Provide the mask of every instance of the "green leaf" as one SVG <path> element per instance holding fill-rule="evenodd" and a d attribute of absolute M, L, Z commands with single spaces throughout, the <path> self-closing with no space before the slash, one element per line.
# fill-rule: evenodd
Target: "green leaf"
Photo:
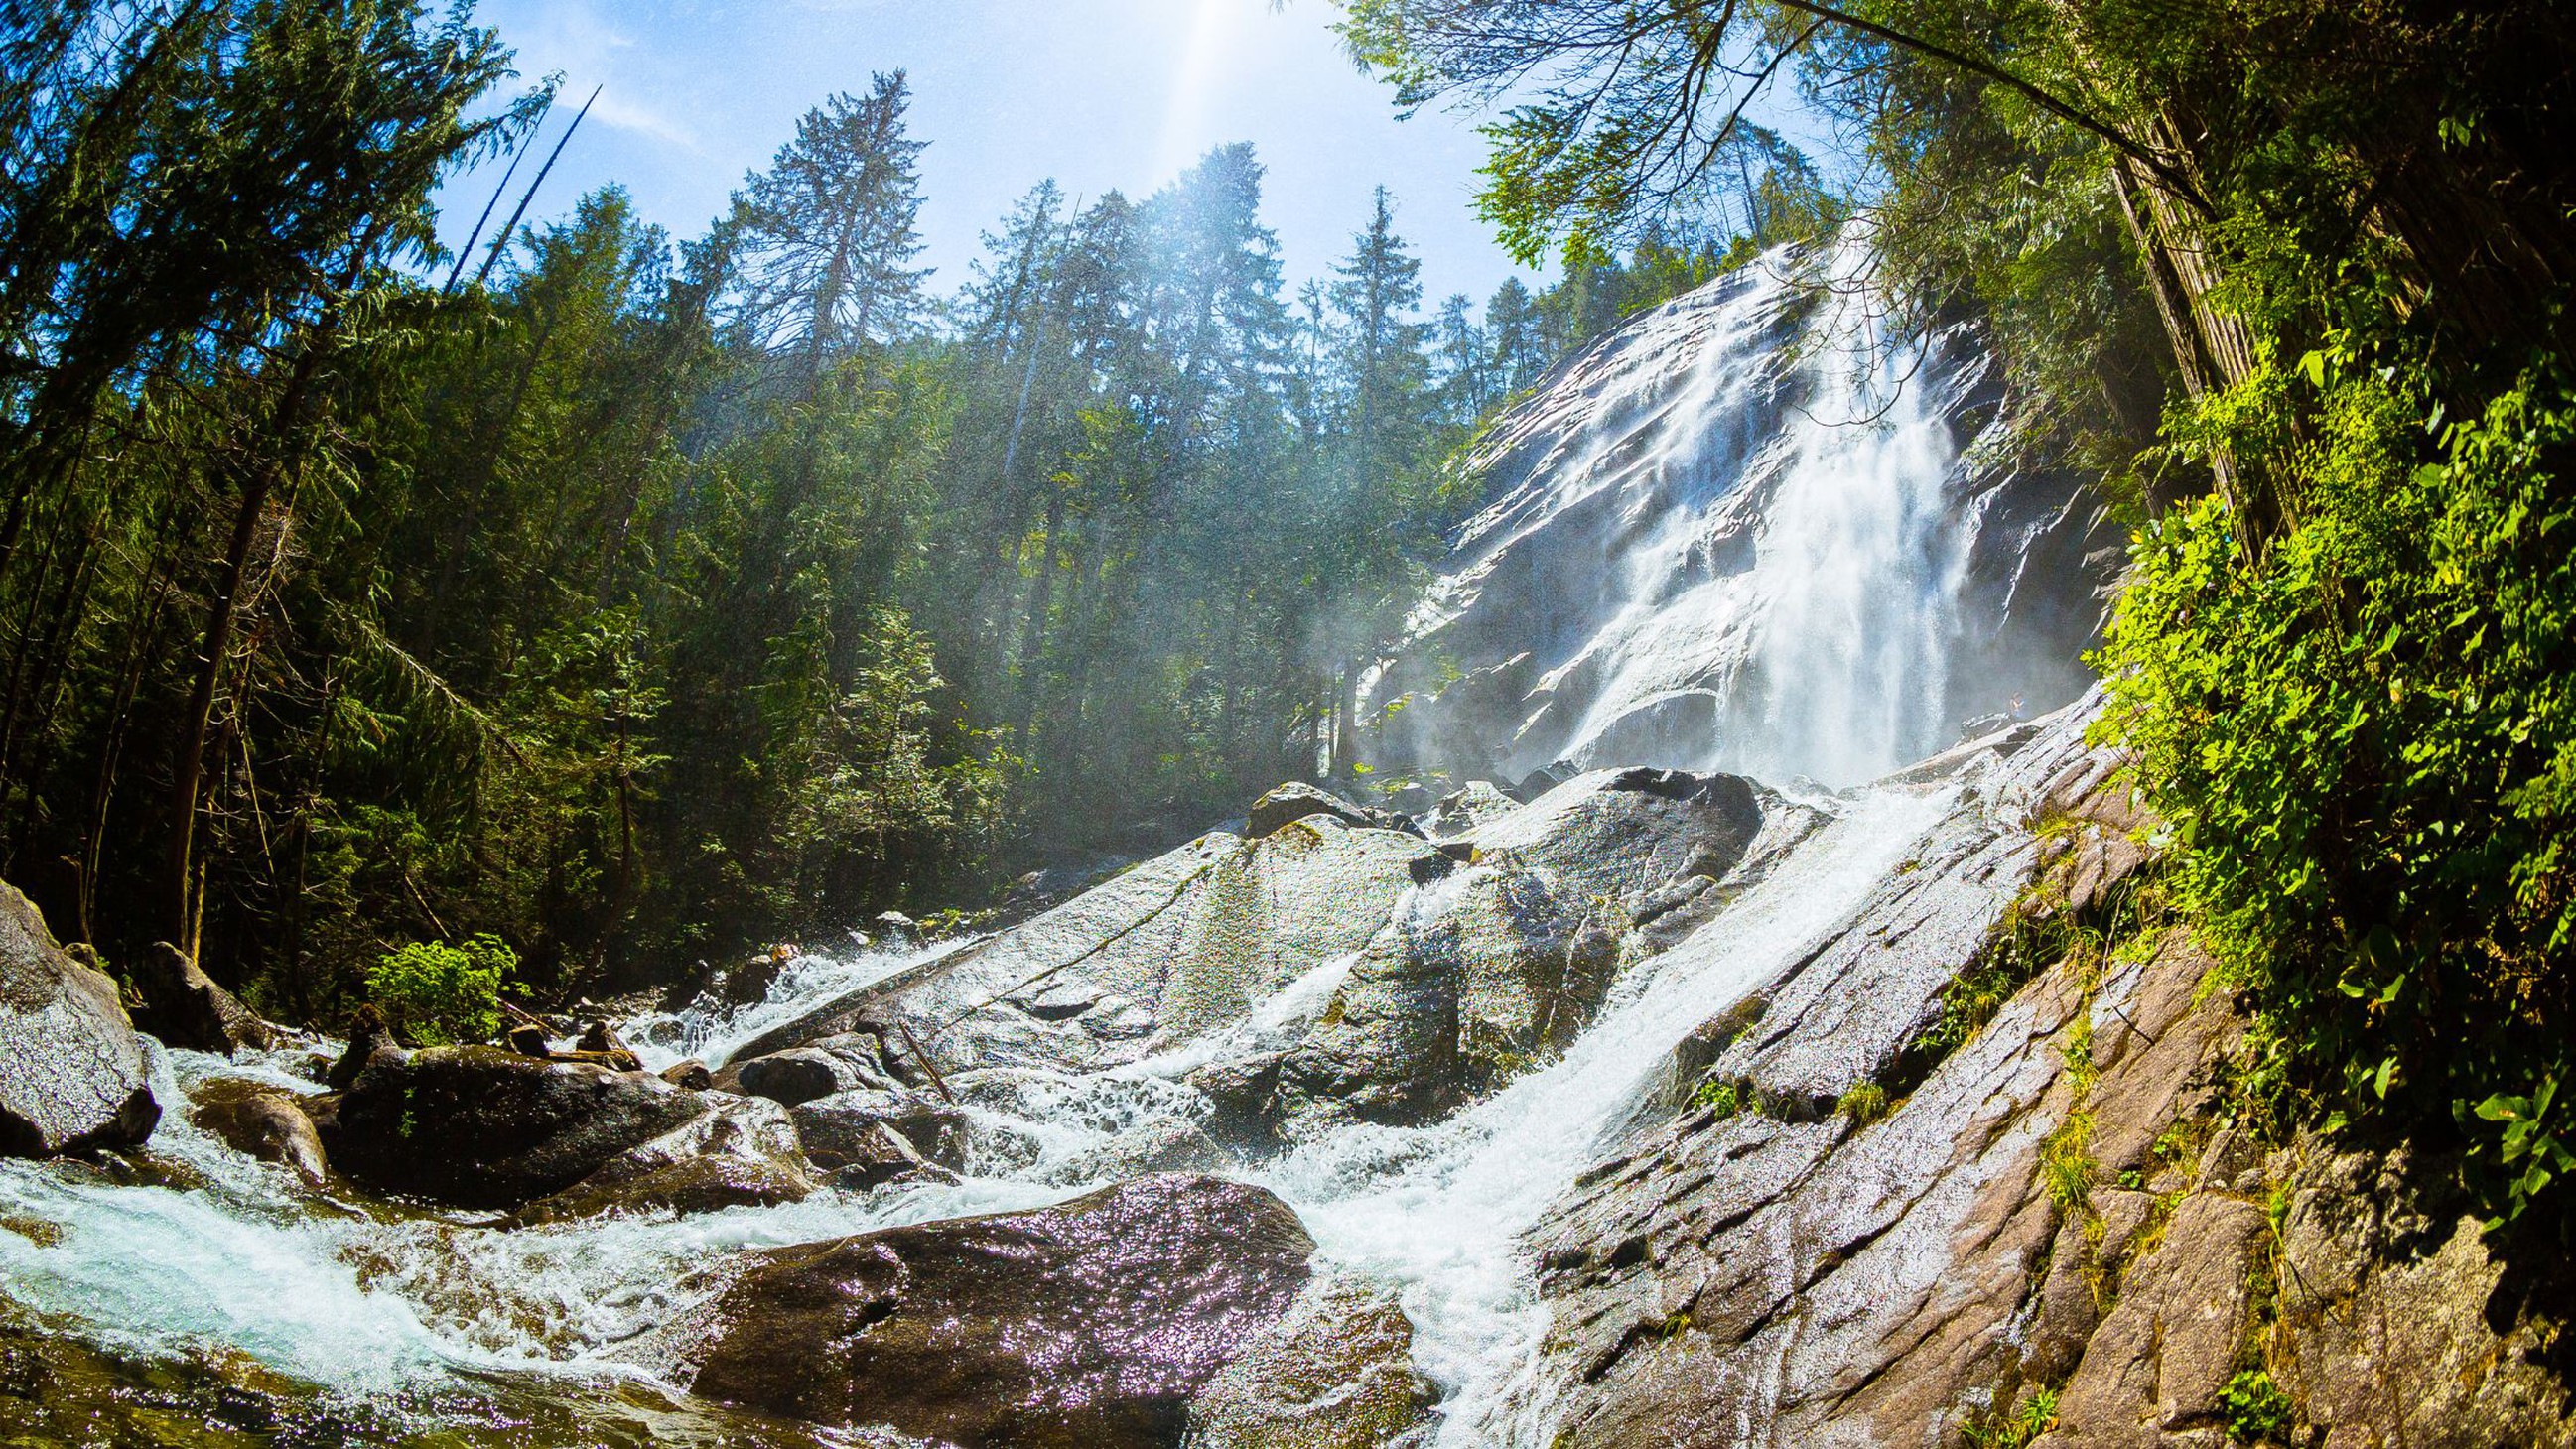
<path fill-rule="evenodd" d="M 2477 1116 L 2487 1121 L 2504 1122 L 2523 1120 L 2529 1115 L 2530 1104 L 2527 1098 L 2506 1096 L 2499 1094 L 2490 1097 L 2472 1109 Z"/>

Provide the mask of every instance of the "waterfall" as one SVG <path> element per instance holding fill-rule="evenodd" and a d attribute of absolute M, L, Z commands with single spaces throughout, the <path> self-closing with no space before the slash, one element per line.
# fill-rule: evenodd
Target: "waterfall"
<path fill-rule="evenodd" d="M 1861 247 L 1780 250 L 1634 320 L 1569 360 L 1490 430 L 1470 461 L 1487 478 L 1493 500 L 1463 527 L 1399 649 L 1370 676 L 1383 772 L 1512 781 L 1540 768 L 1642 764 L 1854 785 L 1948 746 L 1971 718 L 2054 709 L 2084 688 L 2077 662 L 2098 617 L 2084 556 L 2095 541 L 2076 479 L 2014 468 L 2007 452 L 2000 384 L 1971 327 L 1908 336 L 1883 327 Z"/>
<path fill-rule="evenodd" d="M 1466 525 L 1401 649 L 1371 677 L 1387 766 L 1509 782 L 1550 765 L 1652 764 L 1853 786 L 1950 744 L 1965 716 L 2014 707 L 2034 714 L 2078 693 L 2077 653 L 2093 625 L 2081 494 L 2064 477 L 2016 471 L 1992 444 L 2000 391 L 1968 328 L 1909 338 L 1878 330 L 1854 248 L 1778 253 L 1638 319 L 1567 363 L 1491 431 L 1478 457 L 1496 483 L 1492 504 Z M 316 1094 L 309 1053 L 158 1054 L 158 1182 L 59 1164 L 0 1161 L 0 1313 L 152 1361 L 245 1362 L 303 1385 L 333 1412 L 392 1415 L 385 1439 L 476 1423 L 554 1423 L 683 1402 L 655 1336 L 721 1291 L 723 1263 L 740 1251 L 1060 1201 L 1109 1180 L 1102 1147 L 1205 1116 L 1208 1103 L 1180 1079 L 1224 1047 L 1318 1014 L 1352 968 L 1346 955 L 1300 973 L 1234 1024 L 1108 1073 L 993 1070 L 964 1099 L 975 1130 L 962 1181 L 821 1192 L 796 1204 L 504 1228 L 479 1215 L 339 1202 L 224 1147 L 186 1121 L 189 1087 L 225 1076 Z M 1684 941 L 1629 965 L 1591 1026 L 1563 1053 L 1440 1123 L 1404 1128 L 1345 1121 L 1231 1170 L 1293 1206 L 1331 1264 L 1396 1285 L 1416 1329 L 1415 1359 L 1443 1394 L 1437 1441 L 1448 1449 L 1547 1445 L 1553 1433 L 1541 1345 L 1548 1321 L 1523 1238 L 1599 1154 L 1683 1036 L 1807 956 L 1909 862 L 1959 798 L 1955 789 L 1888 785 L 1802 793 L 1824 824 Z M 639 1014 L 621 1025 L 648 1064 L 723 1059 L 771 1029 L 924 960 L 924 954 L 860 950 L 799 961 L 751 1005 Z M 1432 880 L 1398 909 L 1435 904 Z"/>

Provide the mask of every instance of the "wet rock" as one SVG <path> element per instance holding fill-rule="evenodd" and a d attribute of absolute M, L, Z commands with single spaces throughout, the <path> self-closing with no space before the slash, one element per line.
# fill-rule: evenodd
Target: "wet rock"
<path fill-rule="evenodd" d="M 1490 781 L 1476 780 L 1440 799 L 1423 815 L 1421 823 L 1426 836 L 1436 841 L 1447 842 L 1471 838 L 1478 827 L 1512 813 L 1521 803 L 1505 793 Z"/>
<path fill-rule="evenodd" d="M 537 1058 L 550 1058 L 553 1054 L 551 1043 L 544 1027 L 533 1022 L 514 1027 L 506 1035 L 507 1046 L 521 1055 Z"/>
<path fill-rule="evenodd" d="M 2234 1371 L 2237 1353 L 2250 1321 L 2255 1253 L 2270 1231 L 2260 1206 L 2197 1194 L 2178 1207 L 2161 1246 L 2125 1277 L 2118 1302 L 2086 1345 L 2081 1363 L 2059 1397 L 2059 1437 L 2064 1443 L 2161 1449 L 2167 1433 L 2217 1426 L 2220 1395 Z"/>
<path fill-rule="evenodd" d="M 1729 1116 L 1693 1109 L 1590 1171 L 1531 1241 L 1552 1315 L 1547 1361 L 1560 1378 L 1564 1449 L 1685 1443 L 1929 1443 L 2009 1396 L 2036 1366 L 2071 1367 L 2097 1332 L 2082 1244 L 2092 1229 L 2056 1206 L 2041 1170 L 2041 1146 L 2079 1104 L 2065 1052 L 2087 1030 L 2099 1076 L 2083 1106 L 2126 1133 L 2173 1116 L 2225 1040 L 2226 1001 L 2192 1002 L 2202 958 L 2180 940 L 2091 989 L 2076 962 L 2043 971 L 1966 1043 L 1927 1068 L 1884 1119 L 1859 1130 L 1829 1105 L 1781 1121 L 1767 1091 L 1803 1080 L 1784 1071 L 1754 1091 L 1764 1105 Z M 2033 860 L 2023 819 L 2040 780 L 2083 746 L 2064 728 L 1991 774 L 1935 837 L 1943 852 L 1916 862 L 1803 962 L 1750 994 L 1769 1008 L 1721 1052 L 1715 1070 L 1829 1062 L 1840 1045 L 1842 1082 L 1866 1079 L 1868 1062 L 1901 1057 L 1907 1031 L 1863 1003 L 1830 1000 L 1835 989 L 1896 994 L 1902 1018 L 1919 972 L 1924 1000 L 1979 952 L 2012 893 L 1976 861 Z M 1820 1076 L 1780 1105 L 1810 1108 L 1833 1077 Z"/>
<path fill-rule="evenodd" d="M 0 883 L 0 1156 L 42 1156 L 143 1143 L 150 1135 L 162 1110 L 150 1090 L 146 1057 L 111 979 L 70 959 L 56 943 L 36 907 L 15 889 Z"/>
<path fill-rule="evenodd" d="M 1080 865 L 1057 865 L 1030 872 L 1013 882 L 1003 897 L 998 908 L 1006 923 L 1016 924 L 1101 885 L 1134 862 L 1125 857 L 1105 856 Z"/>
<path fill-rule="evenodd" d="M 1391 1288 L 1364 1279 L 1336 1276 L 1314 1280 L 1282 1319 L 1254 1337 L 1199 1395 L 1190 1410 L 1188 1442 L 1196 1449 L 1382 1449 L 1425 1423 L 1437 1390 L 1414 1369 L 1411 1353 L 1413 1328 Z"/>
<path fill-rule="evenodd" d="M 807 1156 L 817 1167 L 835 1172 L 855 1166 L 894 1175 L 924 1161 L 957 1172 L 965 1167 L 968 1142 L 973 1129 L 963 1109 L 903 1090 L 865 1089 L 838 1093 L 797 1105 L 790 1110 Z"/>
<path fill-rule="evenodd" d="M 341 1099 L 335 1128 L 324 1137 L 332 1160 L 343 1172 L 383 1190 L 474 1208 L 512 1208 L 575 1185 L 613 1160 L 708 1113 L 712 1099 L 643 1073 L 619 1073 L 593 1064 L 540 1061 L 490 1047 L 450 1047 L 369 1058 Z"/>
<path fill-rule="evenodd" d="M 577 1041 L 575 1050 L 580 1054 L 618 1071 L 639 1071 L 643 1069 L 641 1060 L 605 1020 L 592 1020 Z"/>
<path fill-rule="evenodd" d="M 691 1378 L 697 1395 L 827 1425 L 875 1424 L 964 1448 L 1009 1445 L 1032 1449 L 1117 1449 L 1178 1444 L 1193 1400 L 1262 1331 L 1286 1313 L 1307 1282 L 1313 1243 L 1284 1204 L 1257 1187 L 1172 1175 L 1131 1182 L 1040 1211 L 914 1225 L 826 1243 L 765 1251 L 707 1312 Z"/>
<path fill-rule="evenodd" d="M 1877 890 L 1856 920 L 1781 980 L 1764 986 L 1769 1008 L 1761 1022 L 1732 1043 L 1715 1068 L 1720 1075 L 1753 1083 L 1765 1101 L 1793 1111 L 1826 1112 L 1848 1089 L 1893 1074 L 1907 1053 L 1940 1019 L 1944 991 L 1955 976 L 1982 953 L 2005 912 L 2035 877 L 2039 850 L 2012 803 L 1970 799 L 1933 828 L 1918 854 Z"/>
<path fill-rule="evenodd" d="M 408 1060 L 408 1054 L 399 1044 L 389 1024 L 375 1005 L 365 1004 L 355 1014 L 345 1048 L 324 1078 L 334 1092 L 346 1092 L 369 1066 L 380 1064 L 397 1067 Z"/>
<path fill-rule="evenodd" d="M 1353 1117 L 1398 1124 L 1429 1120 L 1559 1051 L 1580 1033 L 1607 995 L 1621 956 L 1620 940 L 1541 873 L 1508 863 L 1470 867 L 1411 900 L 1368 944 L 1327 1009 L 1282 1062 L 1274 1096 L 1277 1116 Z"/>
<path fill-rule="evenodd" d="M 300 1098 L 289 1091 L 236 1079 L 214 1079 L 195 1091 L 188 1120 L 230 1147 L 258 1159 L 288 1167 L 309 1185 L 321 1185 L 328 1177 L 328 1160 L 317 1126 Z"/>
<path fill-rule="evenodd" d="M 795 1048 L 740 1063 L 730 1072 L 744 1094 L 767 1098 L 790 1107 L 844 1092 L 865 1089 L 883 1090 L 897 1085 L 871 1037 L 850 1033 L 810 1047 Z"/>
<path fill-rule="evenodd" d="M 695 1059 L 687 1059 L 666 1068 L 657 1075 L 676 1086 L 694 1090 L 706 1090 L 713 1086 L 713 1074 L 704 1063 Z"/>
<path fill-rule="evenodd" d="M 1587 774 L 1558 786 L 1522 809 L 1480 827 L 1475 838 L 1481 857 L 1507 856 L 1548 876 L 1557 891 L 1575 900 L 1609 898 L 1631 908 L 1676 883 L 1693 877 L 1724 878 L 1743 857 L 1763 827 L 1763 809 L 1756 787 L 1739 777 L 1631 768 Z"/>
<path fill-rule="evenodd" d="M 1160 1173 L 1205 1173 L 1226 1166 L 1226 1153 L 1203 1128 L 1186 1121 L 1162 1118 L 1134 1131 L 1121 1133 L 1104 1144 L 1073 1155 L 1048 1173 L 1048 1180 L 1071 1186 Z"/>
<path fill-rule="evenodd" d="M 940 1073 L 997 1065 L 1086 1072 L 1119 1065 L 1241 1021 L 1252 1004 L 1336 957 L 1361 949 L 1422 875 L 1445 873 L 1452 863 L 1422 839 L 1377 829 L 1355 829 L 1336 816 L 1319 813 L 1290 821 L 1257 841 L 1217 832 L 1148 862 L 1016 928 L 997 934 L 833 1003 L 748 1044 L 745 1058 L 806 1044 L 867 1022 L 910 1027 Z"/>
<path fill-rule="evenodd" d="M 1278 1111 L 1284 1119 L 1307 1119 L 1310 1129 L 1340 1118 L 1404 1125 L 1432 1120 L 1458 1104 L 1463 1084 L 1459 1050 L 1462 977 L 1454 957 L 1421 941 L 1421 933 L 1408 923 L 1391 923 L 1369 943 L 1328 1010 L 1303 1042 L 1286 1055 L 1278 1071 Z"/>
<path fill-rule="evenodd" d="M 1267 1146 L 1273 1139 L 1279 1114 L 1277 1095 L 1281 1070 L 1289 1053 L 1285 1051 L 1267 1051 L 1218 1060 L 1197 1068 L 1183 1079 L 1185 1084 L 1204 1095 L 1212 1107 L 1206 1129 L 1218 1140 L 1253 1146 Z"/>
<path fill-rule="evenodd" d="M 519 1212 L 521 1222 L 562 1221 L 613 1212 L 673 1211 L 685 1214 L 742 1206 L 766 1207 L 803 1200 L 817 1188 L 801 1152 L 797 1128 L 777 1103 L 755 1098 L 714 1097 L 711 1108 L 668 1133 L 623 1152 L 599 1166 L 571 1188 L 536 1201 Z"/>
<path fill-rule="evenodd" d="M 190 956 L 164 941 L 147 947 L 132 963 L 132 976 L 145 1004 L 135 1019 L 135 1026 L 175 1048 L 230 1055 L 238 1048 L 265 1049 L 272 1043 L 271 1029 L 205 973 Z"/>
<path fill-rule="evenodd" d="M 1287 824 L 1319 815 L 1330 816 L 1356 828 L 1412 830 L 1409 820 L 1386 811 L 1356 805 L 1314 785 L 1292 781 L 1274 788 L 1253 805 L 1246 819 L 1245 837 L 1256 840 L 1268 837 Z"/>

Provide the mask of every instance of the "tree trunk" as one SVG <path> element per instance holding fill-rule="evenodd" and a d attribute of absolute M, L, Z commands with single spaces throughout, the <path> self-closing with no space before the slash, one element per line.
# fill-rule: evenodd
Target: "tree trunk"
<path fill-rule="evenodd" d="M 282 391 L 265 432 L 276 452 L 256 452 L 242 486 L 229 545 L 210 605 L 203 645 L 188 703 L 181 717 L 169 795 L 170 824 L 161 905 L 169 940 L 183 945 L 192 938 L 195 917 L 192 864 L 195 826 L 202 784 L 206 737 L 220 680 L 230 653 L 240 591 L 261 517 L 285 466 L 276 453 L 291 453 L 311 384 L 332 347 L 332 318 L 317 324 Z"/>

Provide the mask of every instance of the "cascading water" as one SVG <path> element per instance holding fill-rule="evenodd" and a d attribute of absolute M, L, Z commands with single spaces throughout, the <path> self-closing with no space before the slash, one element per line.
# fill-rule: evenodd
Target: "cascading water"
<path fill-rule="evenodd" d="M 1857 784 L 1942 748 L 1974 717 L 2052 709 L 2083 690 L 2078 659 L 2097 622 L 2091 517 L 2076 479 L 2011 467 L 1998 381 L 1967 326 L 1906 338 L 1882 330 L 1862 248 L 1785 249 L 1638 318 L 1580 353 L 1490 430 L 1475 459 L 1496 500 L 1464 527 L 1404 645 L 1369 681 L 1381 769 L 1513 780 L 1546 766 L 1652 765 Z"/>
<path fill-rule="evenodd" d="M 1984 384 L 1954 335 L 1910 351 L 1822 317 L 1859 304 L 1801 293 L 1792 261 L 1779 257 L 1644 319 L 1568 368 L 1498 436 L 1527 477 L 1471 527 L 1407 654 L 1377 684 L 1381 698 L 1412 689 L 1430 659 L 1469 673 L 1403 715 L 1416 755 L 1533 768 L 1562 758 L 1706 767 L 1853 782 L 1944 744 L 1962 701 L 2056 686 L 2044 669 L 2002 676 L 1969 665 L 2066 630 L 2018 580 L 2059 539 L 2072 505 L 2033 508 L 2022 484 L 1963 465 L 1959 422 Z M 654 1333 L 718 1290 L 708 1270 L 741 1251 L 1057 1201 L 1120 1175 L 1110 1146 L 1208 1115 L 1208 1102 L 1180 1079 L 1218 1054 L 1315 1018 L 1353 968 L 1342 955 L 1295 976 L 1234 1024 L 1104 1074 L 995 1070 L 959 1087 L 973 1131 L 962 1181 L 821 1193 L 793 1205 L 505 1227 L 477 1215 L 337 1202 L 227 1148 L 185 1120 L 190 1087 L 231 1076 L 315 1094 L 311 1054 L 160 1055 L 154 1183 L 58 1163 L 0 1162 L 0 1311 L 121 1355 L 242 1366 L 295 1383 L 328 1413 L 369 1413 L 363 1437 L 506 1443 L 584 1442 L 860 1442 L 741 1420 L 664 1385 Z M 1692 936 L 1627 968 L 1590 1027 L 1560 1055 L 1443 1122 L 1407 1129 L 1344 1121 L 1232 1171 L 1290 1203 L 1333 1265 L 1400 1286 L 1420 1367 L 1441 1389 L 1440 1445 L 1544 1446 L 1553 1434 L 1540 1345 L 1548 1323 L 1522 1238 L 1602 1150 L 1677 1042 L 1843 927 L 1951 808 L 1950 790 L 1889 786 L 1813 801 L 1828 822 Z M 716 1064 L 774 1027 L 923 960 L 921 953 L 865 953 L 800 961 L 752 1006 L 641 1015 L 621 1027 L 651 1067 L 693 1056 Z M 1433 881 L 1397 909 L 1431 911 L 1447 883 Z"/>

